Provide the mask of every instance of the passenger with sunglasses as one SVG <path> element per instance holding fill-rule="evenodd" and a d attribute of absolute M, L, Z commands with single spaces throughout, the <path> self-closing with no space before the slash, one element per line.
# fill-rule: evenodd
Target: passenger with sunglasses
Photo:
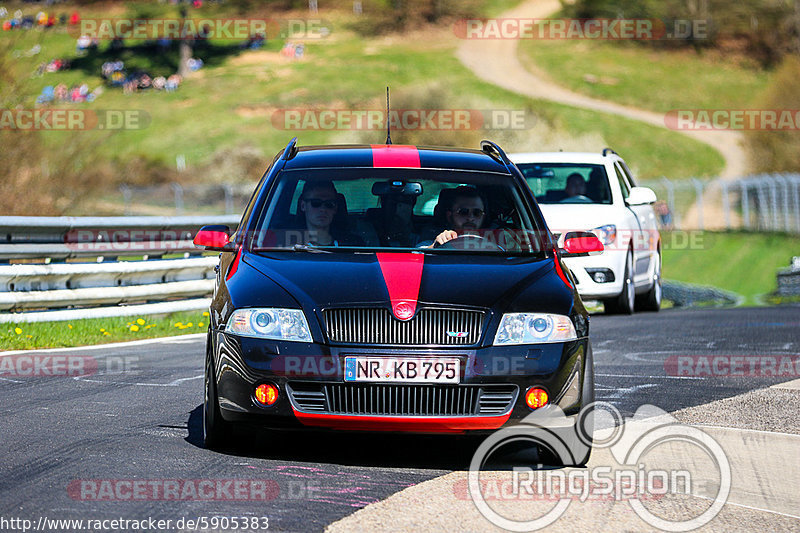
<path fill-rule="evenodd" d="M 486 203 L 483 197 L 475 187 L 461 185 L 452 192 L 452 202 L 445 214 L 448 228 L 437 235 L 435 243 L 441 245 L 460 236 L 468 234 L 479 235 L 478 230 L 482 228 L 486 217 Z"/>
<path fill-rule="evenodd" d="M 304 187 L 299 200 L 297 213 L 305 230 L 305 244 L 317 246 L 363 246 L 363 242 L 358 236 L 347 233 L 346 212 L 339 213 L 340 196 L 333 183 L 329 181 L 321 181 L 319 182 L 307 182 Z"/>

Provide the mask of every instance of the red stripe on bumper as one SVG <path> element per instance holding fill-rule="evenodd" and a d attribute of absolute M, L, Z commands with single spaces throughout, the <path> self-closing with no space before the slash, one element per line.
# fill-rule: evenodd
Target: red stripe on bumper
<path fill-rule="evenodd" d="M 469 430 L 492 430 L 500 428 L 510 417 L 510 413 L 500 416 L 464 417 L 398 417 L 382 416 L 338 415 L 301 412 L 293 409 L 296 417 L 303 425 L 342 430 L 406 432 L 443 433 L 463 433 Z"/>
<path fill-rule="evenodd" d="M 373 157 L 373 167 L 395 167 L 420 168 L 420 158 L 418 149 L 414 146 L 404 145 L 371 145 Z"/>

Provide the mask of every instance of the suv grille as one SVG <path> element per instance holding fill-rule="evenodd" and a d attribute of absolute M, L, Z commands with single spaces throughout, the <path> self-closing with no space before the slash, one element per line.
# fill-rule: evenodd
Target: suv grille
<path fill-rule="evenodd" d="M 437 345 L 472 345 L 477 343 L 480 338 L 485 313 L 477 311 L 430 309 L 422 309 L 410 320 L 405 322 L 395 319 L 389 310 L 380 308 L 370 309 L 356 308 L 354 309 L 331 309 L 324 312 L 328 335 L 332 342 L 368 344 Z"/>
<path fill-rule="evenodd" d="M 302 411 L 334 414 L 400 416 L 457 416 L 498 415 L 507 412 L 513 405 L 518 393 L 517 385 L 448 385 L 362 384 L 337 383 L 333 384 L 292 382 L 287 388 L 294 404 Z"/>

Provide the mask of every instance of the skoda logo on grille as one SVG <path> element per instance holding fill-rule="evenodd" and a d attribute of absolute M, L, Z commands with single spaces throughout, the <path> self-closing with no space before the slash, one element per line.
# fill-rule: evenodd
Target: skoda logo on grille
<path fill-rule="evenodd" d="M 402 321 L 408 321 L 413 317 L 414 313 L 414 307 L 410 303 L 406 302 L 398 302 L 394 307 L 393 311 L 396 318 Z"/>

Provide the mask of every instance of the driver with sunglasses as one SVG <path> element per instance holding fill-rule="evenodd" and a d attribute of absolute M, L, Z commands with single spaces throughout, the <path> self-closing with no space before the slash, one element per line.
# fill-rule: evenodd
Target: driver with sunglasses
<path fill-rule="evenodd" d="M 363 246 L 363 241 L 357 236 L 347 232 L 346 223 L 346 213 L 339 213 L 339 194 L 331 181 L 307 182 L 299 199 L 297 213 L 306 230 L 305 240 L 306 244 L 318 246 Z"/>
<path fill-rule="evenodd" d="M 435 239 L 435 244 L 442 245 L 449 241 L 468 234 L 478 235 L 478 230 L 483 226 L 486 214 L 486 204 L 480 192 L 474 187 L 462 185 L 456 188 L 452 196 L 452 203 L 445 213 L 449 229 L 440 232 Z"/>

